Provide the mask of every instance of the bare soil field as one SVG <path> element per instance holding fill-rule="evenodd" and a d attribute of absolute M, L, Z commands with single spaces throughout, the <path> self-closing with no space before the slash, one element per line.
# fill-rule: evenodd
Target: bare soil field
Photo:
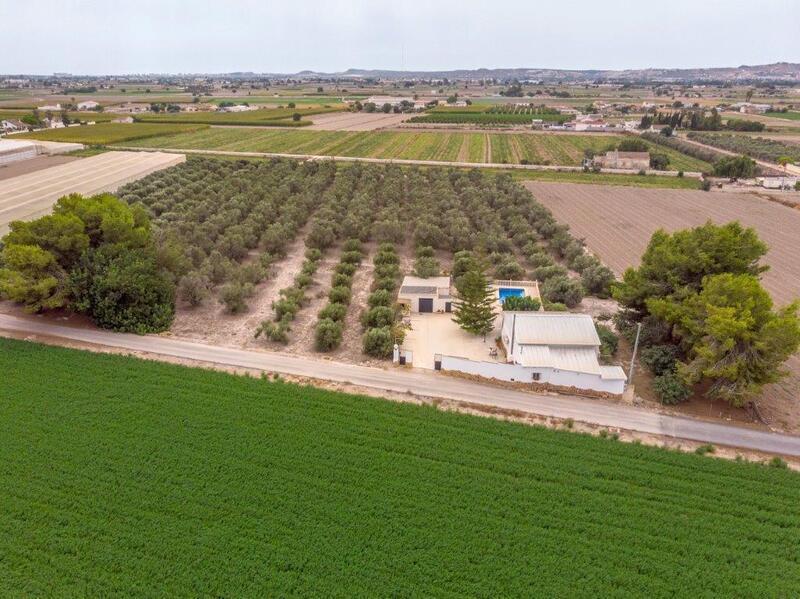
<path fill-rule="evenodd" d="M 42 155 L 34 158 L 19 161 L 7 164 L 0 165 L 0 180 L 9 179 L 21 175 L 31 173 L 59 165 L 79 160 L 80 158 L 75 156 L 61 155 L 48 156 Z"/>
<path fill-rule="evenodd" d="M 370 131 L 398 126 L 407 120 L 414 116 L 414 114 L 403 114 L 367 113 L 363 112 L 357 113 L 341 112 L 316 115 L 312 117 L 313 124 L 303 129 L 308 130 L 339 131 Z"/>
<path fill-rule="evenodd" d="M 703 224 L 709 220 L 720 223 L 738 220 L 744 225 L 754 227 L 770 248 L 765 261 L 771 267 L 762 280 L 778 305 L 783 305 L 800 296 L 800 211 L 747 193 L 674 190 L 548 183 L 529 181 L 523 184 L 562 222 L 568 223 L 576 236 L 585 239 L 588 248 L 619 275 L 629 266 L 636 266 L 653 232 L 658 228 L 673 231 Z M 800 431 L 800 357 L 795 355 L 786 364 L 792 374 L 779 384 L 768 386 L 757 405 L 771 426 L 794 432 Z"/>

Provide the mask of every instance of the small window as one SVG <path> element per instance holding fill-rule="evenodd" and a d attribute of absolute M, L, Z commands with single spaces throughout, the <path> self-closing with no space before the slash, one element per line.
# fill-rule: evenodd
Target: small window
<path fill-rule="evenodd" d="M 532 373 L 532 380 L 535 381 L 539 381 L 540 379 L 540 373 L 536 372 Z"/>

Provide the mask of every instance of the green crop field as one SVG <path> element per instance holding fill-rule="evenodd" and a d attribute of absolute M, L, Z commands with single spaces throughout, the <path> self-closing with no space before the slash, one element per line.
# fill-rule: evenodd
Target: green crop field
<path fill-rule="evenodd" d="M 300 126 L 312 124 L 308 120 L 294 121 L 290 119 L 294 113 L 301 114 L 301 119 L 315 115 L 342 110 L 343 105 L 337 106 L 260 109 L 242 112 L 186 112 L 174 113 L 140 114 L 135 117 L 137 121 L 146 122 L 171 123 L 185 123 L 219 125 L 282 126 Z"/>
<path fill-rule="evenodd" d="M 517 164 L 521 163 L 578 166 L 582 163 L 584 149 L 588 148 L 599 151 L 622 140 L 623 136 L 590 135 L 571 135 L 518 133 L 510 134 L 498 133 L 486 134 L 465 132 L 399 131 L 355 132 L 228 129 L 210 129 L 187 134 L 172 135 L 125 144 L 134 147 L 154 147 L 184 149 L 206 149 L 226 151 L 271 152 L 281 153 L 428 160 L 487 162 Z M 709 164 L 673 150 L 652 144 L 654 150 L 669 155 L 671 170 L 698 171 L 710 170 Z M 467 152 L 459 151 L 466 139 Z M 488 160 L 484 157 L 491 147 Z"/>
<path fill-rule="evenodd" d="M 73 142 L 91 145 L 103 145 L 116 144 L 129 141 L 146 139 L 171 134 L 186 134 L 195 133 L 207 128 L 207 125 L 148 124 L 142 123 L 125 124 L 121 123 L 100 123 L 96 125 L 52 129 L 16 135 L 15 138 L 25 138 L 61 142 Z"/>
<path fill-rule="evenodd" d="M 790 120 L 800 120 L 800 112 L 796 111 L 788 111 L 786 112 L 766 112 L 765 116 Z"/>
<path fill-rule="evenodd" d="M 0 595 L 7 597 L 189 597 L 208 596 L 467 597 L 794 597 L 800 595 L 800 476 L 787 470 L 720 460 L 387 401 L 113 355 L 101 355 L 0 338 L 0 369 L 5 373 L 0 400 Z"/>

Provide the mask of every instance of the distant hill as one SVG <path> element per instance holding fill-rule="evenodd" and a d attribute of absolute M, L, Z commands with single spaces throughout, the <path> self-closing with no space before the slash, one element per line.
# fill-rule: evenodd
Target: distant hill
<path fill-rule="evenodd" d="M 296 74 L 273 74 L 282 77 L 315 78 L 365 78 L 388 79 L 428 78 L 468 79 L 531 80 L 549 82 L 617 81 L 622 82 L 713 82 L 730 82 L 775 81 L 800 82 L 800 64 L 779 62 L 765 65 L 743 65 L 735 67 L 670 69 L 657 68 L 622 70 L 571 70 L 536 68 L 486 68 L 470 70 L 412 71 L 349 69 L 343 72 L 327 73 L 306 70 Z"/>

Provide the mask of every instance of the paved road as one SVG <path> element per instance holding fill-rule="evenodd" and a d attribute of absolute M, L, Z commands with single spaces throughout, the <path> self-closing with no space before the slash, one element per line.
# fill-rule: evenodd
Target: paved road
<path fill-rule="evenodd" d="M 191 154 L 235 156 L 257 158 L 287 158 L 305 160 L 332 160 L 342 162 L 364 162 L 368 163 L 469 168 L 476 168 L 574 172 L 583 172 L 583 166 L 537 165 L 531 165 L 500 163 L 468 162 L 382 158 L 298 154 L 263 152 L 254 152 L 217 150 L 114 146 L 108 146 L 109 149 L 145 152 L 159 152 Z M 600 173 L 632 175 L 640 172 L 636 169 L 612 169 L 602 168 Z M 668 177 L 673 177 L 677 176 L 678 171 L 669 171 L 647 170 L 647 174 Z M 698 172 L 685 172 L 683 176 L 698 178 L 702 175 Z"/>
<path fill-rule="evenodd" d="M 365 387 L 451 399 L 565 419 L 569 418 L 588 423 L 717 444 L 800 457 L 800 437 L 780 434 L 687 418 L 662 415 L 641 408 L 573 397 L 540 395 L 509 390 L 430 373 L 375 368 L 280 354 L 214 346 L 157 336 L 141 336 L 59 326 L 34 317 L 24 318 L 0 314 L 0 334 L 3 330 L 48 336 L 224 365 L 250 368 L 349 383 Z"/>

